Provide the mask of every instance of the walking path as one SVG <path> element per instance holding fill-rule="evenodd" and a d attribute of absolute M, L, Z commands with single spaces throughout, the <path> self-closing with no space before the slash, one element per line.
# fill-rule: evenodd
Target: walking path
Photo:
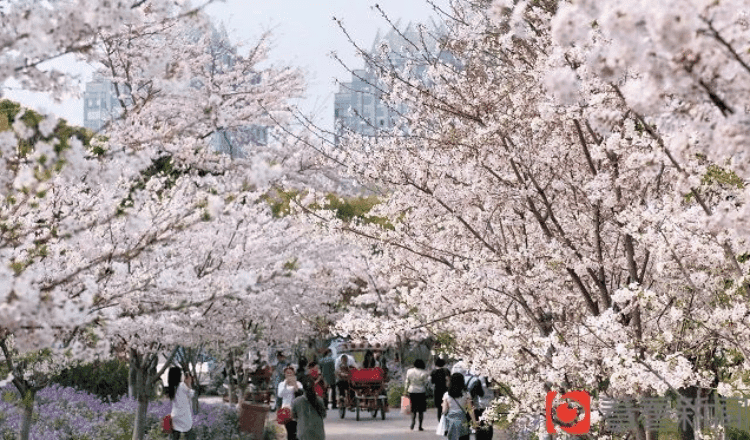
<path fill-rule="evenodd" d="M 386 419 L 382 420 L 379 413 L 375 419 L 367 412 L 362 413 L 358 422 L 354 412 L 347 411 L 345 418 L 341 419 L 337 410 L 329 409 L 325 422 L 326 440 L 427 440 L 440 439 L 435 433 L 437 425 L 436 409 L 429 409 L 425 414 L 423 425 L 424 431 L 418 431 L 416 425 L 414 430 L 410 430 L 411 416 L 402 415 L 398 408 L 392 408 L 386 415 Z M 201 402 L 214 404 L 223 403 L 219 397 L 200 397 Z M 493 438 L 499 440 L 505 437 L 502 433 L 496 432 Z M 275 413 L 269 413 L 269 420 L 275 421 Z"/>
<path fill-rule="evenodd" d="M 425 415 L 423 426 L 426 431 L 418 431 L 416 425 L 414 431 L 410 430 L 410 416 L 402 415 L 397 408 L 386 413 L 386 420 L 381 420 L 379 413 L 376 419 L 368 413 L 361 414 L 360 422 L 356 420 L 354 412 L 347 412 L 345 418 L 341 419 L 337 411 L 329 410 L 328 416 L 325 421 L 326 439 L 331 440 L 386 440 L 394 439 L 415 440 L 427 440 L 440 439 L 436 435 L 437 421 L 435 409 L 429 410 Z"/>

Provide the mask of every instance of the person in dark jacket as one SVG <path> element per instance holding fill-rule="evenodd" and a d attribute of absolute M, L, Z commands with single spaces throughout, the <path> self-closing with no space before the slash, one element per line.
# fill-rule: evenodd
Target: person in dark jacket
<path fill-rule="evenodd" d="M 315 394 L 313 380 L 309 377 L 304 377 L 302 383 L 304 394 L 296 398 L 292 405 L 292 417 L 297 423 L 297 436 L 298 440 L 325 440 L 324 420 L 327 412 L 322 399 Z"/>
<path fill-rule="evenodd" d="M 301 382 L 303 377 L 308 375 L 308 360 L 305 356 L 301 356 L 299 359 L 297 368 L 296 373 L 297 380 Z"/>
<path fill-rule="evenodd" d="M 435 360 L 436 368 L 432 370 L 430 377 L 431 382 L 434 388 L 434 402 L 437 412 L 437 418 L 439 422 L 442 415 L 442 402 L 444 394 L 448 391 L 448 382 L 451 373 L 445 366 L 445 362 L 441 357 Z"/>
<path fill-rule="evenodd" d="M 363 363 L 363 368 L 375 368 L 376 366 L 376 361 L 374 355 L 374 354 L 371 350 L 367 350 L 365 353 Z"/>

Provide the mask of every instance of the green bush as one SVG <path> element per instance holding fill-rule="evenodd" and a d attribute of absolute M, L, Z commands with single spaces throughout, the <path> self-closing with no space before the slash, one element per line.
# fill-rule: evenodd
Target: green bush
<path fill-rule="evenodd" d="M 404 385 L 400 381 L 396 382 L 392 382 L 388 386 L 387 392 L 388 402 L 389 407 L 400 408 L 401 401 L 401 397 L 404 392 Z"/>
<path fill-rule="evenodd" d="M 128 363 L 114 359 L 106 362 L 96 362 L 84 364 L 66 369 L 52 379 L 53 382 L 67 387 L 72 387 L 98 396 L 102 401 L 110 403 L 118 401 L 128 393 Z"/>
<path fill-rule="evenodd" d="M 387 391 L 388 403 L 389 407 L 400 408 L 401 401 L 401 397 L 404 392 L 404 384 L 400 381 L 392 381 L 388 386 Z M 426 403 L 427 408 L 434 408 L 434 391 L 429 387 L 426 394 Z"/>
<path fill-rule="evenodd" d="M 745 431 L 730 427 L 726 427 L 726 438 L 729 440 L 750 440 L 750 435 Z"/>

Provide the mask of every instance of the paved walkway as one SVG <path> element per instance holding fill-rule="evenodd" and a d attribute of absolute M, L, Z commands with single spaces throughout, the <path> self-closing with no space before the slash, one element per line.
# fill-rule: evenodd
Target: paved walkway
<path fill-rule="evenodd" d="M 424 440 L 440 439 L 434 434 L 437 427 L 436 411 L 433 409 L 426 412 L 423 424 L 425 431 L 418 431 L 416 425 L 414 431 L 409 429 L 411 418 L 401 414 L 398 409 L 391 409 L 386 415 L 386 419 L 382 421 L 379 413 L 376 418 L 372 418 L 371 414 L 366 412 L 360 415 L 360 421 L 356 420 L 354 412 L 347 412 L 345 419 L 340 419 L 338 411 L 330 410 L 325 421 L 326 440 L 379 440 L 396 439 L 413 440 L 417 439 Z"/>
<path fill-rule="evenodd" d="M 429 409 L 425 414 L 423 425 L 424 431 L 418 431 L 416 425 L 414 431 L 410 430 L 410 416 L 402 415 L 398 408 L 392 408 L 386 415 L 386 419 L 382 420 L 380 414 L 374 419 L 369 412 L 361 413 L 359 422 L 356 419 L 355 412 L 347 411 L 344 419 L 340 418 L 338 410 L 329 409 L 325 422 L 326 440 L 429 440 L 440 439 L 435 433 L 437 425 L 436 409 Z M 207 403 L 222 403 L 221 398 L 215 397 L 201 397 L 199 401 Z M 493 439 L 501 439 L 505 437 L 496 431 Z M 269 413 L 269 420 L 275 420 L 275 414 Z"/>

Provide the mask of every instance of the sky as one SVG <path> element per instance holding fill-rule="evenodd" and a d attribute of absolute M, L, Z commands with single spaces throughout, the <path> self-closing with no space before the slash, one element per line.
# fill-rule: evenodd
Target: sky
<path fill-rule="evenodd" d="M 424 0 L 225 0 L 210 5 L 205 9 L 217 24 L 222 22 L 233 43 L 250 46 L 265 31 L 272 31 L 272 48 L 270 56 L 272 62 L 302 68 L 306 75 L 308 85 L 306 98 L 295 103 L 322 128 L 329 129 L 333 127 L 333 106 L 334 94 L 338 88 L 333 78 L 348 82 L 352 76 L 339 63 L 330 57 L 330 52 L 336 52 L 345 63 L 352 68 L 362 68 L 364 63 L 356 57 L 355 50 L 332 17 L 340 19 L 355 42 L 365 48 L 370 48 L 379 30 L 386 32 L 390 26 L 373 7 L 377 2 L 393 21 L 400 20 L 402 27 L 409 22 L 429 22 L 430 17 L 438 17 L 431 5 Z M 44 95 L 18 90 L 13 83 L 7 83 L 3 95 L 39 110 L 52 112 L 74 124 L 82 125 L 83 113 L 82 98 L 72 98 L 56 104 Z M 76 66 L 73 70 L 81 75 L 81 91 L 85 82 L 90 79 L 93 69 L 86 66 Z M 447 10 L 449 0 L 431 0 L 439 7 Z"/>

